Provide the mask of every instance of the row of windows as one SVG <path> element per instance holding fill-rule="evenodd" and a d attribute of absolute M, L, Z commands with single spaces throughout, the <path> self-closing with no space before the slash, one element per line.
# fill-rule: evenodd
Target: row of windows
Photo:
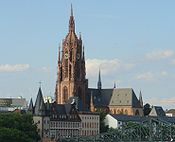
<path fill-rule="evenodd" d="M 53 138 L 66 137 L 72 137 L 80 135 L 79 134 L 79 130 L 52 130 L 50 134 L 51 137 Z"/>
<path fill-rule="evenodd" d="M 128 110 L 126 109 L 112 109 L 109 111 L 113 114 L 124 114 L 128 115 Z M 140 114 L 138 109 L 137 111 L 136 109 L 135 114 L 135 115 L 139 115 Z"/>
<path fill-rule="evenodd" d="M 94 120 L 98 120 L 100 118 L 97 116 L 82 116 L 82 119 L 86 119 L 84 120 L 88 119 L 92 120 L 90 119 Z"/>
<path fill-rule="evenodd" d="M 82 128 L 98 128 L 99 126 L 99 124 L 95 122 L 90 123 L 86 122 L 83 122 L 82 124 Z"/>
<path fill-rule="evenodd" d="M 55 128 L 60 127 L 68 127 L 66 128 L 74 127 L 78 128 L 80 125 L 80 123 L 78 122 L 51 122 L 50 125 L 50 127 L 55 127 L 53 128 L 57 127 Z"/>
<path fill-rule="evenodd" d="M 82 130 L 82 135 L 85 136 L 92 135 L 96 135 L 100 132 L 97 130 Z"/>
<path fill-rule="evenodd" d="M 127 115 L 128 114 L 128 110 L 127 109 L 123 110 L 125 109 L 111 109 L 110 112 L 114 114 L 126 114 Z"/>

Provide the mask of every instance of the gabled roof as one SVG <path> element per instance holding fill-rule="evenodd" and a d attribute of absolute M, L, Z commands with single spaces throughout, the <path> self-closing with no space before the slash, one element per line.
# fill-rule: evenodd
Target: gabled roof
<path fill-rule="evenodd" d="M 55 102 L 51 104 L 50 113 L 51 115 L 50 116 L 51 120 L 56 120 L 54 119 L 59 120 L 63 120 L 63 119 L 67 121 L 69 120 L 70 121 L 81 121 L 80 116 L 79 118 L 78 113 L 76 109 L 74 104 L 56 104 Z M 74 116 L 76 115 L 77 117 L 76 118 L 74 117 L 70 117 L 71 115 L 72 113 Z M 63 117 L 59 117 L 60 116 L 65 116 Z M 56 116 L 58 117 L 54 117 L 55 116 Z"/>
<path fill-rule="evenodd" d="M 33 114 L 34 108 L 32 98 L 30 100 L 28 111 L 32 112 Z"/>
<path fill-rule="evenodd" d="M 114 88 L 110 89 L 101 89 L 100 91 L 97 89 L 88 89 L 88 91 L 89 97 L 91 93 L 93 96 L 94 103 L 95 107 L 100 106 L 130 106 L 138 108 L 142 108 L 141 107 L 140 103 L 135 94 L 132 88 Z M 90 100 L 90 98 L 87 99 Z"/>
<path fill-rule="evenodd" d="M 144 117 L 138 116 L 133 116 L 118 114 L 108 114 L 110 115 L 114 118 L 119 121 L 126 122 L 132 121 L 133 122 L 142 122 L 146 120 L 148 118 Z"/>
<path fill-rule="evenodd" d="M 165 113 L 162 107 L 160 106 L 153 106 L 151 112 L 150 111 L 149 116 L 165 116 Z"/>
<path fill-rule="evenodd" d="M 139 102 L 132 88 L 117 88 L 113 90 L 113 92 L 110 102 L 110 104 L 108 105 L 113 106 L 128 106 L 137 107 L 141 107 Z"/>
<path fill-rule="evenodd" d="M 45 115 L 45 110 L 46 112 L 45 107 L 45 106 L 42 93 L 41 88 L 39 88 L 39 89 L 36 100 L 34 110 L 34 114 L 37 115 Z"/>
<path fill-rule="evenodd" d="M 93 102 L 95 107 L 102 106 L 108 106 L 111 98 L 113 89 L 104 89 L 98 90 L 100 89 L 89 88 L 88 91 L 88 96 L 87 100 L 89 100 L 88 105 L 90 102 L 90 98 L 91 94 L 93 97 L 93 101 L 95 102 Z"/>

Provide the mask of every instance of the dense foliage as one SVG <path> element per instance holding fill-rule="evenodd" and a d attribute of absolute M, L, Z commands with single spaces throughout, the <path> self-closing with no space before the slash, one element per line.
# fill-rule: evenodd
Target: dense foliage
<path fill-rule="evenodd" d="M 37 128 L 35 124 L 33 123 L 33 119 L 31 115 L 27 114 L 13 113 L 0 113 L 0 142 L 36 142 L 40 139 L 38 134 L 37 132 Z"/>
<path fill-rule="evenodd" d="M 108 125 L 105 125 L 105 121 L 104 121 L 107 114 L 107 112 L 101 109 L 97 109 L 96 112 L 98 112 L 100 115 L 100 133 L 107 132 L 109 127 Z"/>

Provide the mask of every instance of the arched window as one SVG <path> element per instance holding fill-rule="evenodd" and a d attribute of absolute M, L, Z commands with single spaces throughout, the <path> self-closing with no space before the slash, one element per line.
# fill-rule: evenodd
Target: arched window
<path fill-rule="evenodd" d="M 65 71 L 64 73 L 66 74 L 64 74 L 66 79 L 68 76 L 68 61 L 69 55 L 67 49 L 66 50 L 64 54 L 64 59 Z"/>
<path fill-rule="evenodd" d="M 135 115 L 139 115 L 139 110 L 136 110 Z"/>
<path fill-rule="evenodd" d="M 126 116 L 128 114 L 128 110 L 126 108 L 125 112 Z"/>
<path fill-rule="evenodd" d="M 66 86 L 64 86 L 63 91 L 63 102 L 66 102 L 68 99 L 68 90 Z"/>
<path fill-rule="evenodd" d="M 114 109 L 114 114 L 116 114 L 116 109 Z"/>

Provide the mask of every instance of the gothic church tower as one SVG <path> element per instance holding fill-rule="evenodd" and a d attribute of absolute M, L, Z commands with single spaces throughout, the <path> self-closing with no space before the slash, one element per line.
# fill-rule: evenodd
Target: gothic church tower
<path fill-rule="evenodd" d="M 56 101 L 58 104 L 62 104 L 66 103 L 69 99 L 71 97 L 78 97 L 78 98 L 82 103 L 83 107 L 85 107 L 86 103 L 86 93 L 88 86 L 88 82 L 85 76 L 86 76 L 85 61 L 84 52 L 84 48 L 82 44 L 81 34 L 78 38 L 75 32 L 75 25 L 72 6 L 71 4 L 71 13 L 69 21 L 69 30 L 67 35 L 64 40 L 63 38 L 62 45 L 62 51 L 60 51 L 61 46 L 60 48 L 59 46 L 58 65 L 57 79 L 55 93 Z"/>

